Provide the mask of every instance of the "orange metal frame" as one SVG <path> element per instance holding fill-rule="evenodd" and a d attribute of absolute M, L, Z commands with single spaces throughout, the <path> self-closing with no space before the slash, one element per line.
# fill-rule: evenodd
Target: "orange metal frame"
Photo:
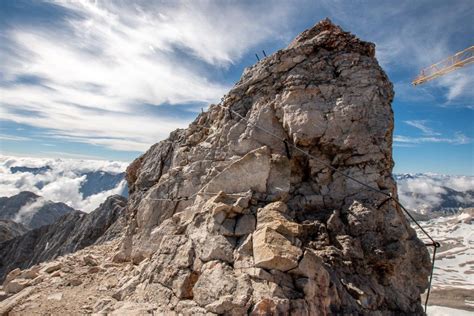
<path fill-rule="evenodd" d="M 474 62 L 474 45 L 468 48 L 449 57 L 442 61 L 428 67 L 422 70 L 421 73 L 411 82 L 415 86 L 426 82 L 436 78 L 453 71 L 459 68 L 467 65 Z"/>

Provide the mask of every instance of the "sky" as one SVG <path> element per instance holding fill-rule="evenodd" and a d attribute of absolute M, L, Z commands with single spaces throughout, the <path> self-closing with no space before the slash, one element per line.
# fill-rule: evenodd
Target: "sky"
<path fill-rule="evenodd" d="M 244 69 L 256 62 L 255 54 L 265 50 L 267 55 L 287 46 L 295 36 L 326 17 L 364 40 L 376 43 L 376 57 L 394 84 L 395 98 L 393 105 L 395 116 L 394 147 L 395 173 L 433 172 L 444 174 L 474 175 L 474 64 L 420 86 L 414 87 L 410 83 L 420 70 L 474 44 L 474 1 L 466 1 L 276 1 L 65 1 L 13 0 L 0 2 L 0 154 L 18 156 L 118 160 L 131 161 L 177 128 L 186 127 L 202 109 L 218 101 L 240 77 Z"/>

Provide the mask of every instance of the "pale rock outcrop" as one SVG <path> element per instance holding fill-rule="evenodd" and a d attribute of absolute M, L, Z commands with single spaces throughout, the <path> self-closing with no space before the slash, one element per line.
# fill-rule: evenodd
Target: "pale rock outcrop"
<path fill-rule="evenodd" d="M 300 35 L 288 46 L 245 70 L 242 77 L 218 105 L 212 105 L 186 129 L 174 131 L 168 139 L 153 146 L 127 168 L 129 191 L 127 232 L 111 263 L 79 268 L 96 269 L 94 277 L 75 287 L 106 294 L 92 299 L 80 312 L 106 312 L 111 314 L 226 315 L 423 315 L 419 294 L 427 289 L 430 261 L 426 248 L 410 227 L 398 206 L 386 196 L 364 187 L 335 172 L 334 168 L 388 194 L 397 195 L 396 186 L 392 176 L 393 88 L 387 77 L 376 61 L 374 45 L 360 40 L 325 19 Z M 70 274 L 61 267 L 58 277 L 43 273 L 45 281 L 33 286 L 51 288 Z M 27 303 L 16 306 L 14 310 L 28 310 Z M 63 298 L 59 306 L 70 312 Z M 79 290 L 71 290 L 64 295 L 79 294 Z M 83 258 L 73 262 L 86 265 Z M 276 138 L 256 126 L 271 132 Z M 50 312 L 53 307 L 41 307 Z"/>
<path fill-rule="evenodd" d="M 396 196 L 396 186 L 391 174 L 393 165 L 392 150 L 393 113 L 390 104 L 393 98 L 392 85 L 374 58 L 375 45 L 360 40 L 326 20 L 299 35 L 286 49 L 277 52 L 245 70 L 240 80 L 218 105 L 212 105 L 186 129 L 173 132 L 168 139 L 156 145 L 130 165 L 127 172 L 130 190 L 128 235 L 116 257 L 137 263 L 146 260 L 138 285 L 147 297 L 166 292 L 169 298 L 156 302 L 160 311 L 192 311 L 199 313 L 266 315 L 270 314 L 325 315 L 338 313 L 357 314 L 421 314 L 420 294 L 426 289 L 429 270 L 429 258 L 425 247 L 410 227 L 397 205 L 383 195 L 368 189 L 334 171 L 329 165 L 379 190 Z M 124 300 L 136 298 L 125 295 Z"/>

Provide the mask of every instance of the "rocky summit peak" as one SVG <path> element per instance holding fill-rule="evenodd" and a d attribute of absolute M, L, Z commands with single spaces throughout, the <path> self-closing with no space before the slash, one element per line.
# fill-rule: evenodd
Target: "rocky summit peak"
<path fill-rule="evenodd" d="M 393 87 L 374 57 L 374 45 L 361 41 L 325 19 L 297 37 L 290 45 L 245 70 L 241 78 L 219 104 L 212 105 L 187 128 L 173 132 L 169 138 L 154 145 L 127 168 L 127 177 L 130 193 L 128 204 L 128 228 L 119 250 L 104 257 L 103 262 L 113 258 L 115 271 L 124 265 L 122 277 L 110 297 L 97 302 L 93 312 L 118 311 L 125 306 L 137 306 L 159 314 L 208 315 L 255 315 L 422 314 L 420 295 L 427 287 L 430 264 L 427 250 L 410 227 L 398 206 L 384 195 L 369 189 L 343 176 L 341 172 L 388 194 L 397 195 L 396 184 L 392 177 Z M 97 280 L 105 280 L 113 274 L 103 265 Z M 82 284 L 82 291 L 93 286 Z"/>

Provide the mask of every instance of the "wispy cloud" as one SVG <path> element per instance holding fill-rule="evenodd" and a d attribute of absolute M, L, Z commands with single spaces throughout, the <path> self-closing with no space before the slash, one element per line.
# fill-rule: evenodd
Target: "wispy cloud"
<path fill-rule="evenodd" d="M 219 6 L 210 1 L 188 2 L 142 2 L 132 5 L 122 2 L 59 1 L 51 3 L 60 7 L 67 13 L 63 29 L 46 25 L 32 27 L 25 24 L 11 25 L 3 31 L 3 37 L 8 43 L 9 49 L 2 53 L 0 92 L 2 99 L 0 103 L 0 115 L 3 119 L 44 129 L 49 132 L 50 137 L 64 137 L 71 141 L 82 142 L 119 150 L 143 151 L 176 128 L 183 127 L 189 122 L 185 119 L 153 115 L 144 109 L 144 105 L 212 103 L 220 98 L 230 86 L 210 79 L 208 69 L 225 69 L 235 62 L 252 47 L 269 38 L 278 38 L 281 33 L 280 21 L 291 11 L 291 7 L 282 2 L 280 7 L 268 7 L 265 16 L 259 13 L 266 7 L 262 4 L 234 4 L 222 2 Z"/>
<path fill-rule="evenodd" d="M 9 141 L 27 141 L 31 140 L 31 138 L 19 136 L 4 134 L 0 134 L 0 140 Z"/>
<path fill-rule="evenodd" d="M 411 144 L 434 143 L 444 143 L 448 144 L 459 145 L 469 144 L 473 141 L 461 132 L 457 132 L 452 138 L 441 137 L 429 136 L 420 137 L 416 137 L 397 135 L 394 136 L 394 140 L 395 144 Z"/>
<path fill-rule="evenodd" d="M 423 134 L 430 136 L 436 136 L 441 135 L 440 133 L 436 132 L 426 124 L 429 123 L 425 120 L 406 120 L 405 123 L 422 131 Z"/>

